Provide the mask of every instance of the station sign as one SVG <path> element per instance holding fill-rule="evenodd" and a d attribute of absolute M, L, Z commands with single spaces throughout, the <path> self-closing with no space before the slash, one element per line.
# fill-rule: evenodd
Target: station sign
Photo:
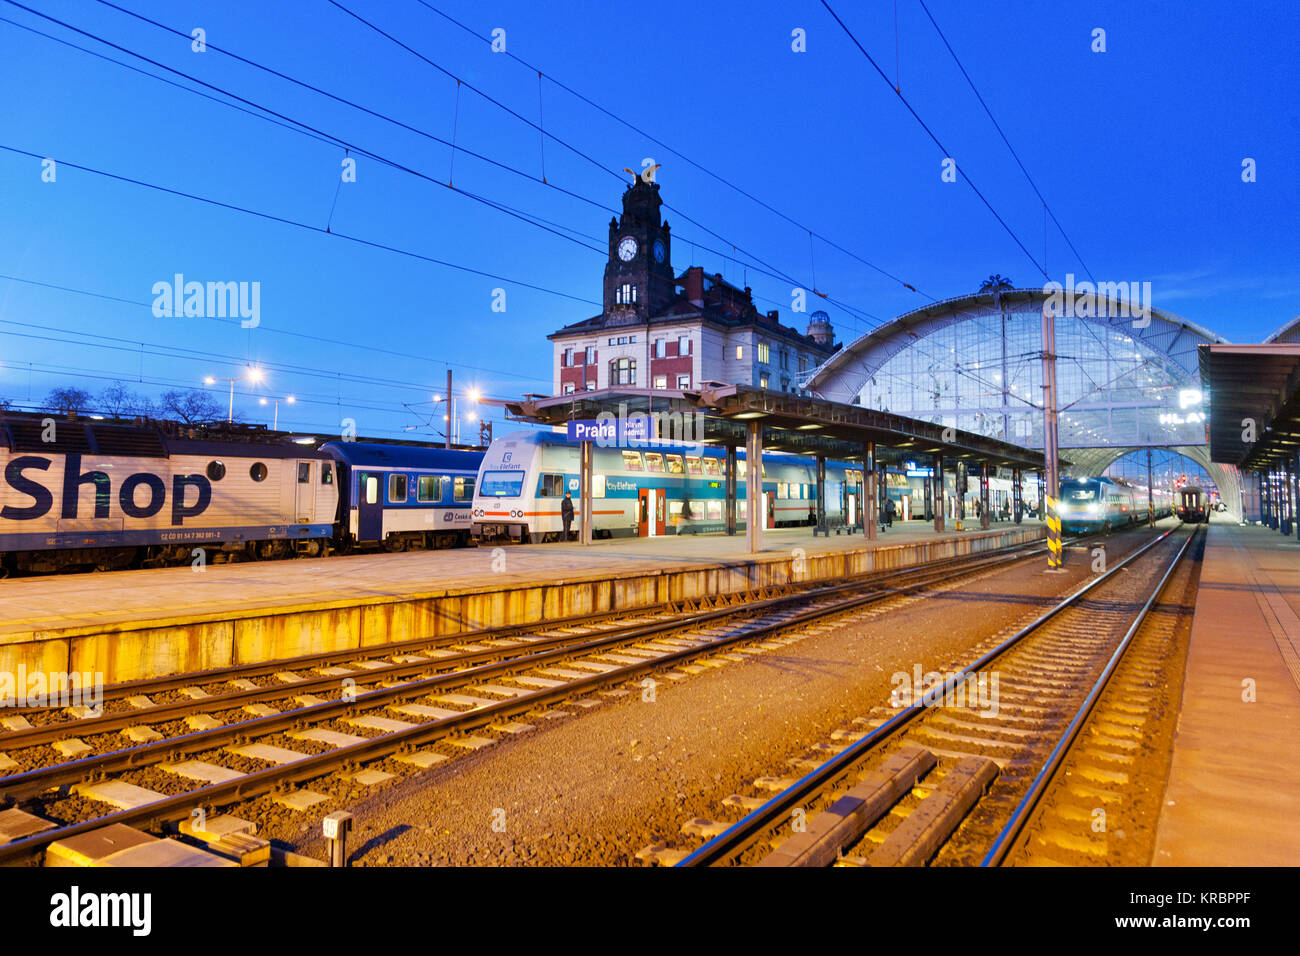
<path fill-rule="evenodd" d="M 567 423 L 567 434 L 569 439 L 581 441 L 595 441 L 605 445 L 619 445 L 631 441 L 641 442 L 650 440 L 653 436 L 653 423 L 649 416 L 634 416 L 625 418 L 603 417 L 591 420 L 572 420 Z"/>

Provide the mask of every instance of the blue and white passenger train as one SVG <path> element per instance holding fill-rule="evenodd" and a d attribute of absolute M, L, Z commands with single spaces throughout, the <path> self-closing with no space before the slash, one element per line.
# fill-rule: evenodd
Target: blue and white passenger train
<path fill-rule="evenodd" d="M 1063 479 L 1060 483 L 1058 508 L 1063 531 L 1070 533 L 1087 533 L 1100 530 L 1107 532 L 1133 524 L 1146 522 L 1153 509 L 1156 519 L 1172 514 L 1173 502 L 1171 493 L 1153 488 L 1149 497 L 1146 488 L 1138 488 L 1121 480 L 1103 476 Z"/>
<path fill-rule="evenodd" d="M 726 459 L 724 448 L 712 446 L 649 441 L 626 447 L 593 447 L 593 531 L 596 537 L 641 536 L 725 531 Z M 574 497 L 576 531 L 579 484 L 579 443 L 557 432 L 519 431 L 495 440 L 484 457 L 474 499 L 471 536 L 476 540 L 548 541 L 560 538 L 562 531 L 561 504 L 566 492 Z M 763 454 L 764 527 L 808 525 L 816 510 L 816 474 L 813 460 L 777 453 Z M 831 525 L 860 521 L 862 473 L 850 463 L 827 461 L 825 481 L 827 520 Z M 737 465 L 737 525 L 743 529 L 747 521 L 747 476 L 744 452 L 739 451 Z"/>
<path fill-rule="evenodd" d="M 346 490 L 346 507 L 342 509 L 336 541 L 343 550 L 358 546 L 380 546 L 395 552 L 464 545 L 468 543 L 475 484 L 483 454 L 479 452 L 409 445 L 334 441 L 320 448 L 338 463 L 339 487 Z"/>

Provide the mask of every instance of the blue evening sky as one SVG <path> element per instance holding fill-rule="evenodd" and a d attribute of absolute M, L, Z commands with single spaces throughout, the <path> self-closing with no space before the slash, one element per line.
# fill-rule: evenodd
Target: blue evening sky
<path fill-rule="evenodd" d="M 753 288 L 761 306 L 802 328 L 808 317 L 790 313 L 792 285 L 818 286 L 842 341 L 930 300 L 972 292 L 992 272 L 1038 287 L 1044 250 L 1050 278 L 1086 272 L 1044 210 L 916 0 L 886 1 L 831 4 L 942 142 L 942 153 L 819 2 L 478 3 L 456 0 L 296 0 L 275 3 L 120 0 L 119 4 L 185 34 L 170 33 L 95 0 L 23 0 L 23 4 L 87 32 L 91 39 L 0 0 L 0 127 L 0 160 L 0 396 L 23 408 L 65 383 L 96 392 L 117 379 L 148 395 L 261 365 L 267 381 L 238 386 L 236 407 L 249 421 L 271 421 L 257 397 L 297 396 L 280 414 L 281 427 L 335 434 L 348 416 L 363 434 L 429 436 L 430 401 L 453 367 L 457 393 L 472 387 L 493 398 L 551 391 L 550 331 L 598 312 L 607 224 L 632 169 L 653 157 L 674 238 L 674 268 L 697 264 Z M 1102 281 L 1151 281 L 1153 303 L 1237 341 L 1258 341 L 1300 312 L 1299 5 L 1292 2 L 925 1 L 1093 276 Z M 260 282 L 260 327 L 207 318 L 155 318 L 151 288 L 181 272 L 187 280 Z M 180 88 L 12 25 L 16 22 L 191 88 L 202 86 L 102 44 L 102 38 L 320 131 L 311 135 Z M 452 183 L 450 147 L 277 78 L 213 49 L 193 53 L 188 35 L 201 27 L 210 43 L 440 138 L 522 172 L 522 176 L 457 152 Z M 306 224 L 307 230 L 97 176 L 74 163 Z M 977 185 L 1029 252 L 1022 251 L 966 183 L 940 180 L 945 154 Z M 405 171 L 359 155 L 356 183 L 340 183 L 343 142 L 406 167 Z M 478 275 L 312 230 L 330 230 L 501 277 Z M 538 117 L 540 113 L 548 138 L 469 88 L 473 86 L 533 123 Z M 630 129 L 560 88 L 551 77 L 619 116 Z M 445 72 L 367 27 L 342 7 L 378 26 Z M 463 193 L 546 222 L 543 230 Z M 510 55 L 493 53 L 486 39 L 500 27 Z M 55 182 L 42 182 L 42 156 L 58 161 Z M 794 29 L 806 30 L 807 53 L 791 51 Z M 1257 182 L 1242 182 L 1243 159 L 1256 160 Z M 1094 28 L 1106 30 L 1106 52 L 1092 52 Z M 505 312 L 492 311 L 495 288 L 505 289 Z"/>

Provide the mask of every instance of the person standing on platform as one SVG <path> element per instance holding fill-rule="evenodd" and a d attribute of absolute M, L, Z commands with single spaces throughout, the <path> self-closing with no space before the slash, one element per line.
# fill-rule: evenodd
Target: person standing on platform
<path fill-rule="evenodd" d="M 888 527 L 892 527 L 895 514 L 895 505 L 892 498 L 887 498 L 885 506 L 886 523 Z"/>
<path fill-rule="evenodd" d="M 570 539 L 570 530 L 574 515 L 574 508 L 570 493 L 566 492 L 563 500 L 561 504 L 561 516 L 563 527 L 563 540 L 567 543 Z"/>

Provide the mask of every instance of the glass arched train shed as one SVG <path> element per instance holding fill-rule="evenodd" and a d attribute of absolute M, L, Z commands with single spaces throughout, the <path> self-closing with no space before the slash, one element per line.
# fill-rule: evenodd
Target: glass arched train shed
<path fill-rule="evenodd" d="M 821 397 L 937 422 L 1033 448 L 1043 448 L 1042 312 L 1050 294 L 1041 289 L 1014 289 L 968 295 L 935 302 L 902 315 L 845 346 L 809 375 L 802 385 Z M 1170 312 L 1152 306 L 1139 316 L 1092 296 L 1080 296 L 1071 302 L 1057 303 L 1056 335 L 1059 444 L 1069 474 L 1099 474 L 1126 453 L 1153 446 L 1182 454 L 1202 466 L 1212 476 L 1231 511 L 1240 509 L 1239 478 L 1234 468 L 1210 462 L 1197 346 L 1227 340 Z"/>

